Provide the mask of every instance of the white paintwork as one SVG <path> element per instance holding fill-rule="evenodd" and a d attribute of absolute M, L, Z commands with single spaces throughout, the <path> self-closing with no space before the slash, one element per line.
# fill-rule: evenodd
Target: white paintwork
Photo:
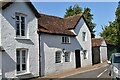
<path fill-rule="evenodd" d="M 0 80 L 2 79 L 2 51 L 0 51 Z M 2 14 L 2 9 L 0 7 L 0 46 L 1 44 L 1 26 Z"/>
<path fill-rule="evenodd" d="M 17 78 L 15 77 L 21 78 L 25 78 L 39 76 L 39 52 L 38 48 L 39 48 L 38 40 L 38 36 L 37 32 L 38 24 L 37 19 L 34 14 L 30 8 L 26 3 L 22 2 L 17 2 L 12 4 L 4 10 L 1 12 L 3 13 L 2 20 L 2 26 L 0 27 L 1 29 L 1 41 L 2 45 L 5 50 L 2 55 L 2 62 L 3 66 L 2 71 L 3 69 L 2 77 L 5 78 Z M 17 74 L 16 69 L 16 49 L 19 48 L 24 48 L 28 49 L 28 55 L 29 59 L 28 63 L 29 62 L 28 66 L 27 73 L 29 73 L 31 74 L 16 75 Z M 26 16 L 27 24 L 27 38 L 29 39 L 17 39 L 15 38 L 16 36 L 15 23 L 15 19 L 11 18 L 14 17 L 15 17 L 15 12 L 19 12 L 28 15 Z"/>
<path fill-rule="evenodd" d="M 40 45 L 41 61 L 41 73 L 43 77 L 43 75 L 47 75 L 49 74 L 61 72 L 67 70 L 73 69 L 76 68 L 75 55 L 75 50 L 80 49 L 78 50 L 82 50 L 83 49 L 88 51 L 88 59 L 83 59 L 83 55 L 84 54 L 80 53 L 81 59 L 81 66 L 83 67 L 88 65 L 92 65 L 91 47 L 91 38 L 90 31 L 89 31 L 87 26 L 84 21 L 82 17 L 78 24 L 76 28 L 73 30 L 71 30 L 77 34 L 77 36 L 75 37 L 70 37 L 70 44 L 62 44 L 62 36 L 58 35 L 53 35 L 41 33 L 40 36 Z M 64 61 L 64 57 L 62 57 L 62 62 L 60 63 L 55 63 L 55 52 L 59 50 L 62 51 L 62 49 L 66 49 L 64 50 L 71 52 L 70 56 L 71 58 L 70 62 L 66 62 Z M 82 38 L 81 32 L 82 34 L 82 32 L 86 32 L 87 34 L 87 41 L 85 42 L 83 42 L 81 38 Z M 63 52 L 62 55 L 64 55 Z"/>
<path fill-rule="evenodd" d="M 2 52 L 0 50 L 0 80 L 2 79 Z"/>
<path fill-rule="evenodd" d="M 103 39 L 101 44 L 100 47 L 100 57 L 101 61 L 100 59 L 101 63 L 103 63 L 101 62 L 107 61 L 107 45 L 104 39 Z"/>
<path fill-rule="evenodd" d="M 2 9 L 0 7 L 0 47 L 1 45 L 1 28 L 2 22 L 1 24 L 2 20 Z"/>

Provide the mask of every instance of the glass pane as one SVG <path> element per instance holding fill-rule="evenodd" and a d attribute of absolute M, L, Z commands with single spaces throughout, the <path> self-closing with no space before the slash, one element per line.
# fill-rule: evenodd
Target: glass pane
<path fill-rule="evenodd" d="M 17 64 L 17 71 L 20 71 L 20 64 Z"/>
<path fill-rule="evenodd" d="M 16 29 L 19 30 L 19 23 L 16 23 Z"/>
<path fill-rule="evenodd" d="M 69 62 L 70 60 L 70 53 L 69 52 L 65 52 L 65 62 Z"/>
<path fill-rule="evenodd" d="M 26 64 L 22 64 L 22 70 L 26 70 Z"/>
<path fill-rule="evenodd" d="M 61 52 L 59 51 L 60 52 L 56 52 L 56 63 L 60 63 L 61 61 Z"/>
<path fill-rule="evenodd" d="M 20 61 L 20 58 L 17 58 L 17 62 L 19 65 Z"/>
<path fill-rule="evenodd" d="M 25 36 L 25 31 L 23 30 L 21 30 L 21 35 L 24 36 Z"/>
<path fill-rule="evenodd" d="M 69 43 L 69 39 L 70 38 L 66 37 L 66 42 Z"/>
<path fill-rule="evenodd" d="M 64 43 L 64 37 L 62 37 L 62 43 Z"/>
<path fill-rule="evenodd" d="M 21 24 L 21 29 L 25 30 L 23 29 L 25 29 L 25 24 Z"/>
<path fill-rule="evenodd" d="M 18 58 L 19 56 L 20 58 L 20 51 L 17 50 L 16 53 Z"/>
<path fill-rule="evenodd" d="M 16 20 L 19 20 L 19 16 L 16 16 Z"/>
<path fill-rule="evenodd" d="M 16 52 L 17 64 L 20 63 L 20 51 L 16 51 Z"/>
<path fill-rule="evenodd" d="M 20 35 L 20 33 L 18 29 L 16 32 L 16 35 Z"/>
<path fill-rule="evenodd" d="M 85 38 L 86 34 L 87 33 L 83 32 L 83 41 L 85 41 Z"/>
<path fill-rule="evenodd" d="M 16 35 L 20 35 L 19 23 L 16 23 Z"/>
<path fill-rule="evenodd" d="M 25 57 L 22 58 L 22 63 L 26 63 Z"/>
<path fill-rule="evenodd" d="M 24 57 L 26 52 L 25 50 L 22 50 L 22 57 Z"/>
<path fill-rule="evenodd" d="M 24 49 L 22 52 L 22 63 L 26 63 L 26 51 Z"/>
<path fill-rule="evenodd" d="M 21 23 L 24 24 L 25 22 L 25 17 L 21 17 Z"/>

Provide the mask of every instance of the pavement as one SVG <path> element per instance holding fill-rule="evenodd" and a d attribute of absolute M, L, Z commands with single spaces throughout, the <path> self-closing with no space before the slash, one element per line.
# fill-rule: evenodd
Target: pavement
<path fill-rule="evenodd" d="M 107 66 L 108 66 L 107 62 L 103 62 L 103 63 L 96 64 L 94 65 L 90 65 L 86 67 L 83 67 L 79 68 L 66 71 L 65 71 L 58 73 L 47 75 L 43 77 L 38 77 L 37 80 L 45 79 L 44 80 L 46 79 L 47 80 L 51 78 L 63 78 L 77 74 L 89 71 L 101 68 Z M 35 78 L 35 80 L 36 80 L 36 79 Z"/>

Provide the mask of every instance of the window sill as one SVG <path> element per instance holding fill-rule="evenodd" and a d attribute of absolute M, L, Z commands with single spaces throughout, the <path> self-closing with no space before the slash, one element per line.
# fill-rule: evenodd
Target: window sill
<path fill-rule="evenodd" d="M 31 40 L 28 38 L 24 38 L 26 37 L 22 38 L 24 37 L 14 37 L 14 39 L 19 40 Z"/>
<path fill-rule="evenodd" d="M 70 43 L 61 43 L 64 44 L 72 44 Z"/>
<path fill-rule="evenodd" d="M 17 76 L 21 76 L 31 74 L 31 72 L 24 72 L 26 73 L 21 73 L 15 75 Z"/>

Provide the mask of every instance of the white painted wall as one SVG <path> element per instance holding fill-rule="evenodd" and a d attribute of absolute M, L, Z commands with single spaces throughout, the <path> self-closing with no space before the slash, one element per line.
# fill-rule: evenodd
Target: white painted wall
<path fill-rule="evenodd" d="M 101 63 L 105 61 L 107 61 L 107 46 L 105 40 L 103 40 L 100 47 L 100 55 Z"/>
<path fill-rule="evenodd" d="M 4 51 L 2 57 L 3 68 L 3 72 L 2 74 L 3 78 L 17 78 L 15 77 L 23 78 L 28 77 L 39 76 L 39 52 L 38 47 L 39 49 L 38 44 L 38 36 L 37 32 L 38 24 L 37 19 L 34 15 L 34 14 L 30 8 L 25 4 L 27 3 L 17 2 L 19 3 L 14 3 L 12 4 L 4 10 L 3 10 L 2 14 L 3 13 L 2 19 L 1 36 L 2 40 L 1 41 L 2 45 L 5 50 L 5 53 Z M 16 69 L 16 49 L 19 48 L 26 48 L 28 49 L 29 61 L 29 66 L 28 64 L 29 70 L 27 71 L 31 73 L 29 74 L 24 75 L 20 76 L 15 75 L 17 74 Z M 23 13 L 27 15 L 26 19 L 28 24 L 27 27 L 27 38 L 28 38 L 30 39 L 23 40 L 19 39 L 15 39 L 16 35 L 15 24 L 15 19 L 13 19 L 11 18 L 15 16 L 15 12 L 18 12 Z"/>
<path fill-rule="evenodd" d="M 42 66 L 41 67 L 41 71 L 42 75 L 47 75 L 53 73 L 61 72 L 67 70 L 73 69 L 76 68 L 75 55 L 75 50 L 79 49 L 80 51 L 82 47 L 83 49 L 88 51 L 88 59 L 83 59 L 83 55 L 84 54 L 80 53 L 81 57 L 81 66 L 83 67 L 88 65 L 92 65 L 92 61 L 91 48 L 91 39 L 90 30 L 89 32 L 88 28 L 82 18 L 73 32 L 74 31 L 77 35 L 77 37 L 70 37 L 70 39 L 71 43 L 69 44 L 62 44 L 62 40 L 61 39 L 62 36 L 58 35 L 54 35 L 46 34 L 41 33 L 40 38 L 40 45 L 41 61 Z M 64 47 L 66 51 L 70 51 L 71 53 L 71 61 L 66 63 L 65 61 L 64 63 L 64 56 L 62 59 L 62 63 L 55 63 L 55 52 L 59 50 L 60 50 L 61 52 Z M 82 41 L 82 37 L 81 33 L 84 31 L 86 31 L 87 35 L 87 41 L 85 42 Z"/>
<path fill-rule="evenodd" d="M 2 79 L 2 52 L 0 50 L 0 80 Z"/>
<path fill-rule="evenodd" d="M 0 50 L 0 80 L 2 79 L 2 52 Z M 1 27 L 2 15 L 2 9 L 0 7 L 0 47 L 1 45 Z"/>
<path fill-rule="evenodd" d="M 0 7 L 0 46 L 1 44 L 1 26 L 2 22 L 1 24 L 2 20 L 2 9 Z"/>
<path fill-rule="evenodd" d="M 81 45 L 83 49 L 83 50 L 87 50 L 88 54 L 88 59 L 84 59 L 83 56 L 82 52 L 81 55 L 81 66 L 83 67 L 88 65 L 92 65 L 92 53 L 91 49 L 92 51 L 91 42 L 91 34 L 84 20 L 83 19 L 82 17 L 78 24 L 74 31 L 75 31 L 75 32 L 77 35 L 77 37 L 76 37 L 79 42 Z M 85 41 L 82 40 L 82 32 L 86 32 L 87 38 L 87 40 Z"/>
<path fill-rule="evenodd" d="M 41 61 L 42 67 L 41 65 L 42 70 L 41 68 L 42 72 L 42 75 L 45 75 L 53 73 L 62 72 L 62 71 L 71 69 L 75 68 L 75 52 L 74 54 L 75 49 L 80 49 L 80 45 L 77 41 L 76 38 L 72 37 L 70 38 L 71 40 L 71 44 L 62 44 L 61 40 L 62 38 L 62 36 L 55 35 L 43 34 L 42 34 L 40 35 L 41 39 L 40 41 L 41 45 L 41 49 L 40 47 L 41 55 Z M 71 52 L 70 57 L 71 55 L 71 60 L 70 62 L 66 62 L 64 61 L 64 57 L 62 57 L 62 63 L 55 63 L 55 52 L 59 50 L 62 51 L 63 47 L 66 51 L 70 51 Z"/>

